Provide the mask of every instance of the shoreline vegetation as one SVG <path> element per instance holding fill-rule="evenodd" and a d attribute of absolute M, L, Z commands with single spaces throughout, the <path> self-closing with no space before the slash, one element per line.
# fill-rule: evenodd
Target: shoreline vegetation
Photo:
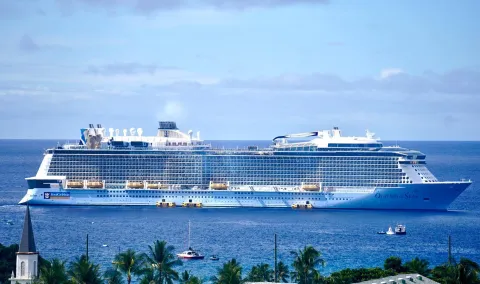
<path fill-rule="evenodd" d="M 335 272 L 327 276 L 322 275 L 319 270 L 326 264 L 320 252 L 310 245 L 290 253 L 294 261 L 289 265 L 280 260 L 276 265 L 276 269 L 267 263 L 260 263 L 247 270 L 234 258 L 226 262 L 217 270 L 217 274 L 210 277 L 198 277 L 188 270 L 181 271 L 183 262 L 175 256 L 175 248 L 164 241 L 156 240 L 153 244 L 148 246 L 148 251 L 144 253 L 137 252 L 131 249 L 118 253 L 112 261 L 112 265 L 104 270 L 88 258 L 88 253 L 83 255 L 68 263 L 59 259 L 46 260 L 40 257 L 40 276 L 32 283 L 51 284 L 84 283 L 93 284 L 102 283 L 113 284 L 130 284 L 134 279 L 136 283 L 147 284 L 169 284 L 173 283 L 190 284 L 212 283 L 217 284 L 239 284 L 247 282 L 271 282 L 309 284 L 346 284 L 382 278 L 404 273 L 415 273 L 429 278 L 440 283 L 451 284 L 474 284 L 479 283 L 480 266 L 472 260 L 461 258 L 458 262 L 449 255 L 448 260 L 443 264 L 431 268 L 428 261 L 417 257 L 404 263 L 399 257 L 391 256 L 386 259 L 383 267 L 346 269 Z M 0 283 L 8 283 L 11 274 L 15 269 L 17 245 L 4 246 L 0 243 Z"/>

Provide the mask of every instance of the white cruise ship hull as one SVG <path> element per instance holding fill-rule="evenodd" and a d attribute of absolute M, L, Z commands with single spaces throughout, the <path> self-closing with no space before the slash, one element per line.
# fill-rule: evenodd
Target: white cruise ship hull
<path fill-rule="evenodd" d="M 19 203 L 33 205 L 69 205 L 122 206 L 126 205 L 133 206 L 156 206 L 159 202 L 172 203 L 178 207 L 191 205 L 205 208 L 218 207 L 224 207 L 290 208 L 294 205 L 302 205 L 311 204 L 313 209 L 337 208 L 342 209 L 386 209 L 395 210 L 399 209 L 416 210 L 446 210 L 451 203 L 472 183 L 468 181 L 459 182 L 442 182 L 422 184 L 409 184 L 396 187 L 368 189 L 338 189 L 332 192 L 304 192 L 284 190 L 283 191 L 227 190 L 158 190 L 136 189 L 81 189 L 37 188 L 29 189 L 24 197 Z"/>

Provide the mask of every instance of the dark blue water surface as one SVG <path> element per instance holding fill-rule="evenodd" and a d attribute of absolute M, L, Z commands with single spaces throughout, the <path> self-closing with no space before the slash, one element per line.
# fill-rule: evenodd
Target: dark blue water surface
<path fill-rule="evenodd" d="M 468 257 L 480 263 L 480 186 L 475 182 L 480 181 L 480 142 L 400 142 L 401 146 L 422 151 L 426 154 L 429 170 L 440 180 L 457 180 L 470 177 L 474 182 L 451 206 L 448 212 L 396 211 L 341 210 L 296 211 L 287 209 L 202 209 L 139 207 L 32 207 L 31 212 L 37 247 L 43 257 L 70 260 L 84 252 L 86 233 L 90 239 L 90 257 L 104 268 L 109 267 L 116 252 L 130 248 L 144 252 L 155 239 L 165 240 L 181 251 L 187 247 L 187 226 L 190 219 L 192 232 L 191 237 L 192 246 L 200 250 L 207 255 L 218 254 L 222 261 L 214 262 L 209 260 L 185 262 L 181 270 L 186 269 L 205 277 L 213 275 L 225 260 L 235 257 L 247 268 L 261 262 L 273 263 L 273 243 L 274 233 L 278 233 L 278 244 L 279 258 L 289 263 L 291 259 L 289 252 L 307 245 L 313 245 L 321 251 L 326 262 L 323 272 L 327 274 L 348 267 L 364 267 L 381 266 L 388 256 L 395 255 L 407 260 L 417 256 L 428 259 L 433 265 L 443 263 L 447 257 L 447 236 L 452 235 L 453 252 L 456 257 Z M 16 205 L 26 191 L 25 177 L 34 176 L 41 162 L 43 150 L 56 145 L 56 141 L 35 140 L 0 140 L 0 243 L 8 245 L 19 242 L 25 207 Z M 396 223 L 406 223 L 408 235 L 404 236 L 377 235 L 376 232 Z M 229 147 L 244 147 L 252 144 L 267 145 L 269 141 L 214 141 L 213 144 Z M 12 220 L 14 225 L 8 225 L 5 220 Z"/>

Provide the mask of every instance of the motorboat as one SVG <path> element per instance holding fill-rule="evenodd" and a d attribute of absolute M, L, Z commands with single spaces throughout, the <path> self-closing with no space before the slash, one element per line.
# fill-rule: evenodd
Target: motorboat
<path fill-rule="evenodd" d="M 193 249 L 192 248 L 190 245 L 190 222 L 189 220 L 188 227 L 188 250 L 182 252 L 177 254 L 177 257 L 183 259 L 192 259 L 190 260 L 204 259 L 204 255 L 202 255 L 198 252 Z"/>
<path fill-rule="evenodd" d="M 215 261 L 220 259 L 215 255 L 212 255 L 210 258 L 210 260 L 214 260 Z"/>
<path fill-rule="evenodd" d="M 190 247 L 189 249 L 181 253 L 177 254 L 178 259 L 179 258 L 186 259 L 193 259 L 191 260 L 198 259 L 204 259 L 204 255 L 202 255 L 196 251 L 194 250 Z"/>
<path fill-rule="evenodd" d="M 392 227 L 389 227 L 388 231 L 385 233 L 388 235 L 395 235 L 395 233 L 392 229 Z"/>
<path fill-rule="evenodd" d="M 377 232 L 377 234 L 386 234 L 386 232 L 382 230 L 382 231 Z"/>
<path fill-rule="evenodd" d="M 406 235 L 406 227 L 403 225 L 398 224 L 395 228 L 395 234 L 398 235 Z"/>

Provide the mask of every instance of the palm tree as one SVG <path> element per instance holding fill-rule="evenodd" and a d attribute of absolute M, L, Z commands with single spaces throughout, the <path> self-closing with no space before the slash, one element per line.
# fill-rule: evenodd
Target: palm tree
<path fill-rule="evenodd" d="M 149 268 L 145 268 L 142 272 L 142 276 L 140 279 L 140 284 L 156 284 L 157 282 L 155 278 L 155 270 L 151 267 L 147 267 Z"/>
<path fill-rule="evenodd" d="M 156 240 L 153 247 L 149 245 L 149 254 L 144 255 L 147 262 L 150 266 L 154 268 L 156 275 L 153 275 L 158 279 L 158 283 L 162 284 L 166 283 L 170 284 L 173 283 L 173 280 L 178 280 L 179 278 L 178 272 L 174 271 L 174 267 L 182 265 L 181 260 L 177 259 L 174 254 L 174 246 L 167 246 L 167 242 Z"/>
<path fill-rule="evenodd" d="M 427 260 L 416 257 L 412 260 L 408 262 L 405 263 L 405 267 L 407 271 L 407 272 L 416 273 L 426 276 L 428 276 L 430 272 L 428 266 L 429 268 L 429 263 Z"/>
<path fill-rule="evenodd" d="M 459 279 L 461 283 L 480 283 L 479 277 L 480 271 L 480 265 L 471 260 L 465 258 L 461 258 L 459 264 L 457 265 L 458 269 Z"/>
<path fill-rule="evenodd" d="M 288 266 L 286 265 L 281 261 L 277 264 L 277 280 L 282 282 L 287 283 L 289 274 L 290 274 Z"/>
<path fill-rule="evenodd" d="M 127 283 L 130 284 L 131 282 L 132 274 L 139 275 L 141 272 L 143 267 L 142 264 L 142 257 L 133 250 L 129 248 L 127 251 L 117 254 L 114 259 L 113 263 L 121 273 L 125 274 L 127 278 Z"/>
<path fill-rule="evenodd" d="M 248 281 L 257 282 L 269 282 L 273 281 L 274 271 L 270 268 L 268 264 L 262 263 L 260 264 L 252 267 L 247 278 Z"/>
<path fill-rule="evenodd" d="M 100 267 L 87 260 L 87 256 L 83 255 L 81 257 L 70 263 L 70 267 L 68 271 L 68 275 L 70 276 L 72 283 L 79 284 L 86 284 L 84 283 L 93 284 L 98 284 L 102 283 L 100 272 Z"/>
<path fill-rule="evenodd" d="M 190 272 L 185 270 L 181 275 L 179 282 L 181 284 L 202 284 L 203 282 L 200 278 L 191 275 Z"/>
<path fill-rule="evenodd" d="M 40 275 L 39 279 L 41 283 L 48 284 L 61 284 L 68 283 L 68 278 L 66 272 L 65 266 L 65 262 L 61 261 L 55 257 L 51 262 L 46 260 L 40 268 Z"/>
<path fill-rule="evenodd" d="M 213 283 L 216 284 L 239 284 L 243 283 L 242 276 L 241 277 L 242 272 L 242 268 L 238 262 L 237 263 L 236 259 L 232 259 L 226 263 L 224 263 L 222 268 L 218 270 L 218 275 L 213 277 L 212 278 Z"/>
<path fill-rule="evenodd" d="M 480 269 L 478 264 L 468 259 L 462 258 L 458 264 L 454 262 L 450 264 L 446 264 L 435 267 L 432 271 L 432 277 L 435 281 L 443 283 L 454 284 L 473 284 L 480 283 L 479 277 Z"/>
<path fill-rule="evenodd" d="M 124 283 L 122 275 L 122 274 L 123 273 L 116 269 L 111 268 L 106 271 L 105 270 L 104 277 L 105 279 L 107 284 L 122 284 Z"/>
<path fill-rule="evenodd" d="M 316 269 L 317 266 L 324 266 L 325 262 L 321 257 L 321 253 L 311 246 L 306 246 L 303 250 L 295 251 L 291 251 L 291 253 L 294 257 L 292 277 L 293 280 L 301 284 L 312 283 L 314 277 L 318 272 Z"/>

